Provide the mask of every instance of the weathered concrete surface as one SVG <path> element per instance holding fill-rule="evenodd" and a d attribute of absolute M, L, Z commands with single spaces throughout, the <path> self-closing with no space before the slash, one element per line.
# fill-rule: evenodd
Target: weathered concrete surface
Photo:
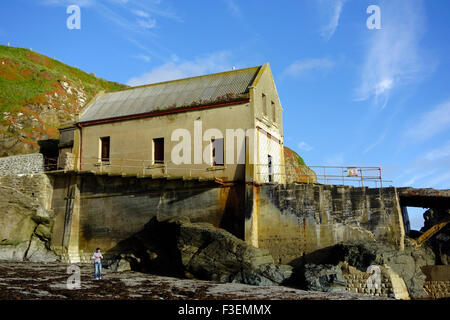
<path fill-rule="evenodd" d="M 0 177 L 0 259 L 22 261 L 20 260 L 39 261 L 55 261 L 59 258 L 50 250 L 49 243 L 51 236 L 51 230 L 53 222 L 53 213 L 50 208 L 50 205 L 52 193 L 51 182 L 45 174 L 37 174 L 36 175 L 8 176 Z"/>
<path fill-rule="evenodd" d="M 429 281 L 450 281 L 450 265 L 436 265 L 434 266 L 428 266 L 422 267 L 422 270 L 426 276 L 426 280 Z"/>
<path fill-rule="evenodd" d="M 81 261 L 89 261 L 96 247 L 101 247 L 104 251 L 108 251 L 122 241 L 141 231 L 151 218 L 189 217 L 192 222 L 206 222 L 227 230 L 243 239 L 244 221 L 244 185 L 223 186 L 210 181 L 200 182 L 160 179 L 111 177 L 88 174 L 70 175 L 54 175 L 54 193 L 52 207 L 56 215 L 51 247 L 62 253 L 67 251 L 78 254 Z"/>
<path fill-rule="evenodd" d="M 450 189 L 444 190 L 438 190 L 430 188 L 399 188 L 398 191 L 401 206 L 406 206 L 428 208 L 439 208 L 450 209 Z"/>
<path fill-rule="evenodd" d="M 93 300 L 116 300 L 120 299 L 153 300 L 189 300 L 196 299 L 205 300 L 210 299 L 233 300 L 359 300 L 375 300 L 388 299 L 353 293 L 331 293 L 306 291 L 280 286 L 255 286 L 233 283 L 220 284 L 208 281 L 180 279 L 176 278 L 159 276 L 130 271 L 118 273 L 103 269 L 103 280 L 99 281 L 93 280 L 92 265 L 81 265 L 81 285 L 79 289 L 67 289 L 67 283 L 69 275 L 66 271 L 69 265 L 61 263 L 51 263 L 45 264 L 0 262 L 0 300 L 38 300 L 42 299 L 49 300 L 70 300 L 74 299 Z"/>
<path fill-rule="evenodd" d="M 60 254 L 68 253 L 71 262 L 90 261 L 90 256 L 97 246 L 107 251 L 139 231 L 153 218 L 189 217 L 192 222 L 206 222 L 226 230 L 256 247 L 268 249 L 276 262 L 286 264 L 304 254 L 347 240 L 379 240 L 394 244 L 400 249 L 403 245 L 404 229 L 402 216 L 395 188 L 372 189 L 309 184 L 267 185 L 260 186 L 224 185 L 208 181 L 200 182 L 161 179 L 102 176 L 90 174 L 54 175 L 54 186 L 52 207 L 56 215 L 51 247 Z"/>
<path fill-rule="evenodd" d="M 247 205 L 245 229 L 245 240 L 257 247 L 268 249 L 276 261 L 281 260 L 282 263 L 289 263 L 305 254 L 346 241 L 356 240 L 371 241 L 375 240 L 392 244 L 400 250 L 404 247 L 404 228 L 401 210 L 395 188 L 387 188 L 377 189 L 327 185 L 309 184 L 289 184 L 285 185 L 273 185 L 251 186 L 247 187 Z"/>

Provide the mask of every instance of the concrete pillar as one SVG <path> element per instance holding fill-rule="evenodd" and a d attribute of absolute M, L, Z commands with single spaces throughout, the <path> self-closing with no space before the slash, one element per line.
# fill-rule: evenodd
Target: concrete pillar
<path fill-rule="evenodd" d="M 81 177 L 77 175 L 71 178 L 71 182 L 69 186 L 68 193 L 66 199 L 66 207 L 64 228 L 63 243 L 62 242 L 63 247 L 67 248 L 68 260 L 69 263 L 80 263 L 79 242 L 80 212 L 80 183 Z"/>

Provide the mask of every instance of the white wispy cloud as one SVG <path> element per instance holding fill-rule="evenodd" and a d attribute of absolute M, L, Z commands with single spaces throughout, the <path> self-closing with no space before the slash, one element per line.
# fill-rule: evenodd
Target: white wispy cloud
<path fill-rule="evenodd" d="M 370 145 L 364 149 L 363 153 L 367 153 L 368 152 L 374 148 L 382 142 L 386 136 L 388 131 L 386 129 L 378 138 L 377 140 Z"/>
<path fill-rule="evenodd" d="M 298 145 L 298 147 L 299 149 L 304 151 L 308 151 L 312 150 L 312 147 L 310 145 L 303 141 L 301 141 Z"/>
<path fill-rule="evenodd" d="M 134 0 L 109 0 L 105 1 L 95 0 L 41 0 L 40 4 L 50 6 L 67 6 L 73 4 L 79 5 L 81 7 L 88 7 L 93 10 L 98 14 L 107 19 L 116 25 L 128 31 L 139 33 L 146 32 L 150 29 L 154 29 L 157 23 L 157 19 L 162 18 L 174 20 L 179 22 L 182 20 L 169 8 L 160 8 L 160 1 L 155 1 L 145 2 Z"/>
<path fill-rule="evenodd" d="M 204 57 L 197 58 L 191 61 L 184 61 L 180 60 L 167 62 L 150 70 L 141 75 L 128 80 L 127 84 L 131 86 L 136 86 L 146 84 L 183 78 L 228 70 L 230 70 L 232 65 L 229 61 L 231 54 L 229 51 L 220 51 Z"/>
<path fill-rule="evenodd" d="M 450 130 L 450 100 L 440 104 L 428 112 L 424 113 L 417 119 L 415 123 L 410 126 L 409 130 L 407 130 L 405 134 L 407 139 L 413 142 L 419 142 L 424 141 L 434 136 L 439 133 Z"/>
<path fill-rule="evenodd" d="M 145 62 L 149 62 L 151 61 L 151 57 L 147 55 L 142 54 L 139 54 L 131 56 L 136 59 L 141 60 Z"/>
<path fill-rule="evenodd" d="M 296 77 L 301 76 L 306 73 L 312 70 L 316 69 L 320 69 L 324 70 L 332 68 L 334 66 L 334 62 L 327 58 L 313 58 L 311 59 L 297 60 L 288 66 L 282 73 L 283 76 L 289 76 Z"/>
<path fill-rule="evenodd" d="M 420 172 L 415 174 L 411 177 L 407 178 L 409 179 L 401 183 L 402 186 L 413 186 L 416 182 L 421 181 L 425 178 L 433 175 L 437 170 L 435 169 L 424 172 Z"/>
<path fill-rule="evenodd" d="M 240 7 L 238 6 L 234 0 L 224 0 L 225 4 L 226 3 L 228 11 L 235 17 L 238 18 L 242 18 L 243 16 L 243 14 Z"/>
<path fill-rule="evenodd" d="M 328 40 L 332 37 L 336 30 L 339 24 L 340 17 L 346 0 L 319 0 L 318 3 L 323 15 L 327 18 L 328 23 L 321 28 L 320 33 L 324 39 Z"/>
<path fill-rule="evenodd" d="M 449 189 L 450 183 L 450 171 L 446 171 L 448 172 L 441 172 L 437 175 L 436 175 L 431 179 L 427 181 L 427 186 L 437 188 L 442 188 Z"/>
<path fill-rule="evenodd" d="M 368 34 L 366 53 L 360 75 L 360 80 L 355 92 L 356 100 L 363 101 L 373 98 L 376 104 L 385 107 L 392 91 L 399 86 L 412 83 L 421 79 L 434 69 L 435 65 L 432 60 L 424 58 L 424 54 L 421 49 L 420 42 L 425 29 L 424 9 L 422 0 L 413 0 L 408 2 L 404 1 L 382 1 L 380 5 L 381 17 L 381 29 L 367 30 Z M 367 28 L 362 22 L 361 27 Z"/>
<path fill-rule="evenodd" d="M 401 173 L 396 179 L 396 185 L 401 186 L 409 186 L 427 188 L 437 188 L 450 189 L 450 140 L 448 140 L 438 147 L 436 147 L 427 151 L 424 150 L 418 157 L 412 159 L 408 165 L 403 169 Z"/>
<path fill-rule="evenodd" d="M 154 19 L 138 19 L 137 22 L 139 26 L 145 29 L 151 29 L 155 27 L 156 25 L 156 20 Z"/>
<path fill-rule="evenodd" d="M 133 13 L 139 17 L 148 18 L 149 16 L 150 15 L 146 12 L 142 10 L 131 10 L 132 12 Z"/>
<path fill-rule="evenodd" d="M 137 19 L 137 23 L 141 28 L 146 29 L 151 29 L 156 27 L 156 21 L 155 19 L 150 17 L 150 14 L 143 10 L 132 10 L 130 11 L 138 17 L 140 17 Z"/>
<path fill-rule="evenodd" d="M 444 158 L 450 158 L 450 140 L 448 140 L 444 145 L 440 147 L 430 151 L 425 155 L 425 159 L 432 161 Z"/>

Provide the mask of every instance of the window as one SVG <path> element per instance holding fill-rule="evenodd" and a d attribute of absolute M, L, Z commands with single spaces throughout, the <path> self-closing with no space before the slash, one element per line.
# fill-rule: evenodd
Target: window
<path fill-rule="evenodd" d="M 102 137 L 100 138 L 101 146 L 101 161 L 105 162 L 109 162 L 110 160 L 110 137 Z"/>
<path fill-rule="evenodd" d="M 213 139 L 211 140 L 212 144 L 212 153 L 213 165 L 215 166 L 219 166 L 224 165 L 224 139 L 222 138 L 220 139 Z"/>
<path fill-rule="evenodd" d="M 272 120 L 274 122 L 276 122 L 276 111 L 275 104 L 272 100 L 271 102 L 271 106 Z"/>
<path fill-rule="evenodd" d="M 272 156 L 270 155 L 268 155 L 268 179 L 269 183 L 273 182 L 273 171 Z"/>
<path fill-rule="evenodd" d="M 154 151 L 153 157 L 154 163 L 164 163 L 164 138 L 156 138 L 158 139 L 153 139 L 153 153 Z"/>
<path fill-rule="evenodd" d="M 263 115 L 266 116 L 267 116 L 267 106 L 266 95 L 264 94 L 262 94 L 262 99 Z"/>

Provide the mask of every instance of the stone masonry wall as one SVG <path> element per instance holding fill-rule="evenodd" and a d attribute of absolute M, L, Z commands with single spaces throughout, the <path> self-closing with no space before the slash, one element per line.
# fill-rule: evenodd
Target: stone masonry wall
<path fill-rule="evenodd" d="M 430 297 L 436 299 L 446 298 L 450 298 L 450 281 L 425 281 L 424 285 L 424 289 L 429 296 Z"/>
<path fill-rule="evenodd" d="M 426 275 L 426 280 L 424 283 L 424 289 L 430 298 L 437 299 L 446 298 L 450 298 L 450 265 L 436 265 L 432 266 L 426 266 L 421 269 Z"/>
<path fill-rule="evenodd" d="M 367 277 L 363 275 L 344 275 L 344 277 L 347 281 L 347 290 L 353 292 L 358 293 L 375 295 L 384 297 L 393 296 L 392 284 L 390 282 L 386 277 L 382 278 L 381 288 L 369 288 L 367 281 Z"/>
<path fill-rule="evenodd" d="M 343 272 L 343 276 L 347 281 L 347 285 L 346 290 L 352 292 L 377 296 L 394 298 L 399 299 L 409 299 L 409 296 L 407 288 L 404 282 L 389 266 L 383 265 L 372 265 L 372 270 L 370 273 L 361 271 L 345 263 L 339 263 Z M 379 270 L 379 273 L 374 271 Z"/>
<path fill-rule="evenodd" d="M 29 174 L 41 173 L 44 172 L 44 162 L 43 155 L 39 153 L 31 154 L 12 156 L 8 157 L 0 158 L 0 175 Z"/>

